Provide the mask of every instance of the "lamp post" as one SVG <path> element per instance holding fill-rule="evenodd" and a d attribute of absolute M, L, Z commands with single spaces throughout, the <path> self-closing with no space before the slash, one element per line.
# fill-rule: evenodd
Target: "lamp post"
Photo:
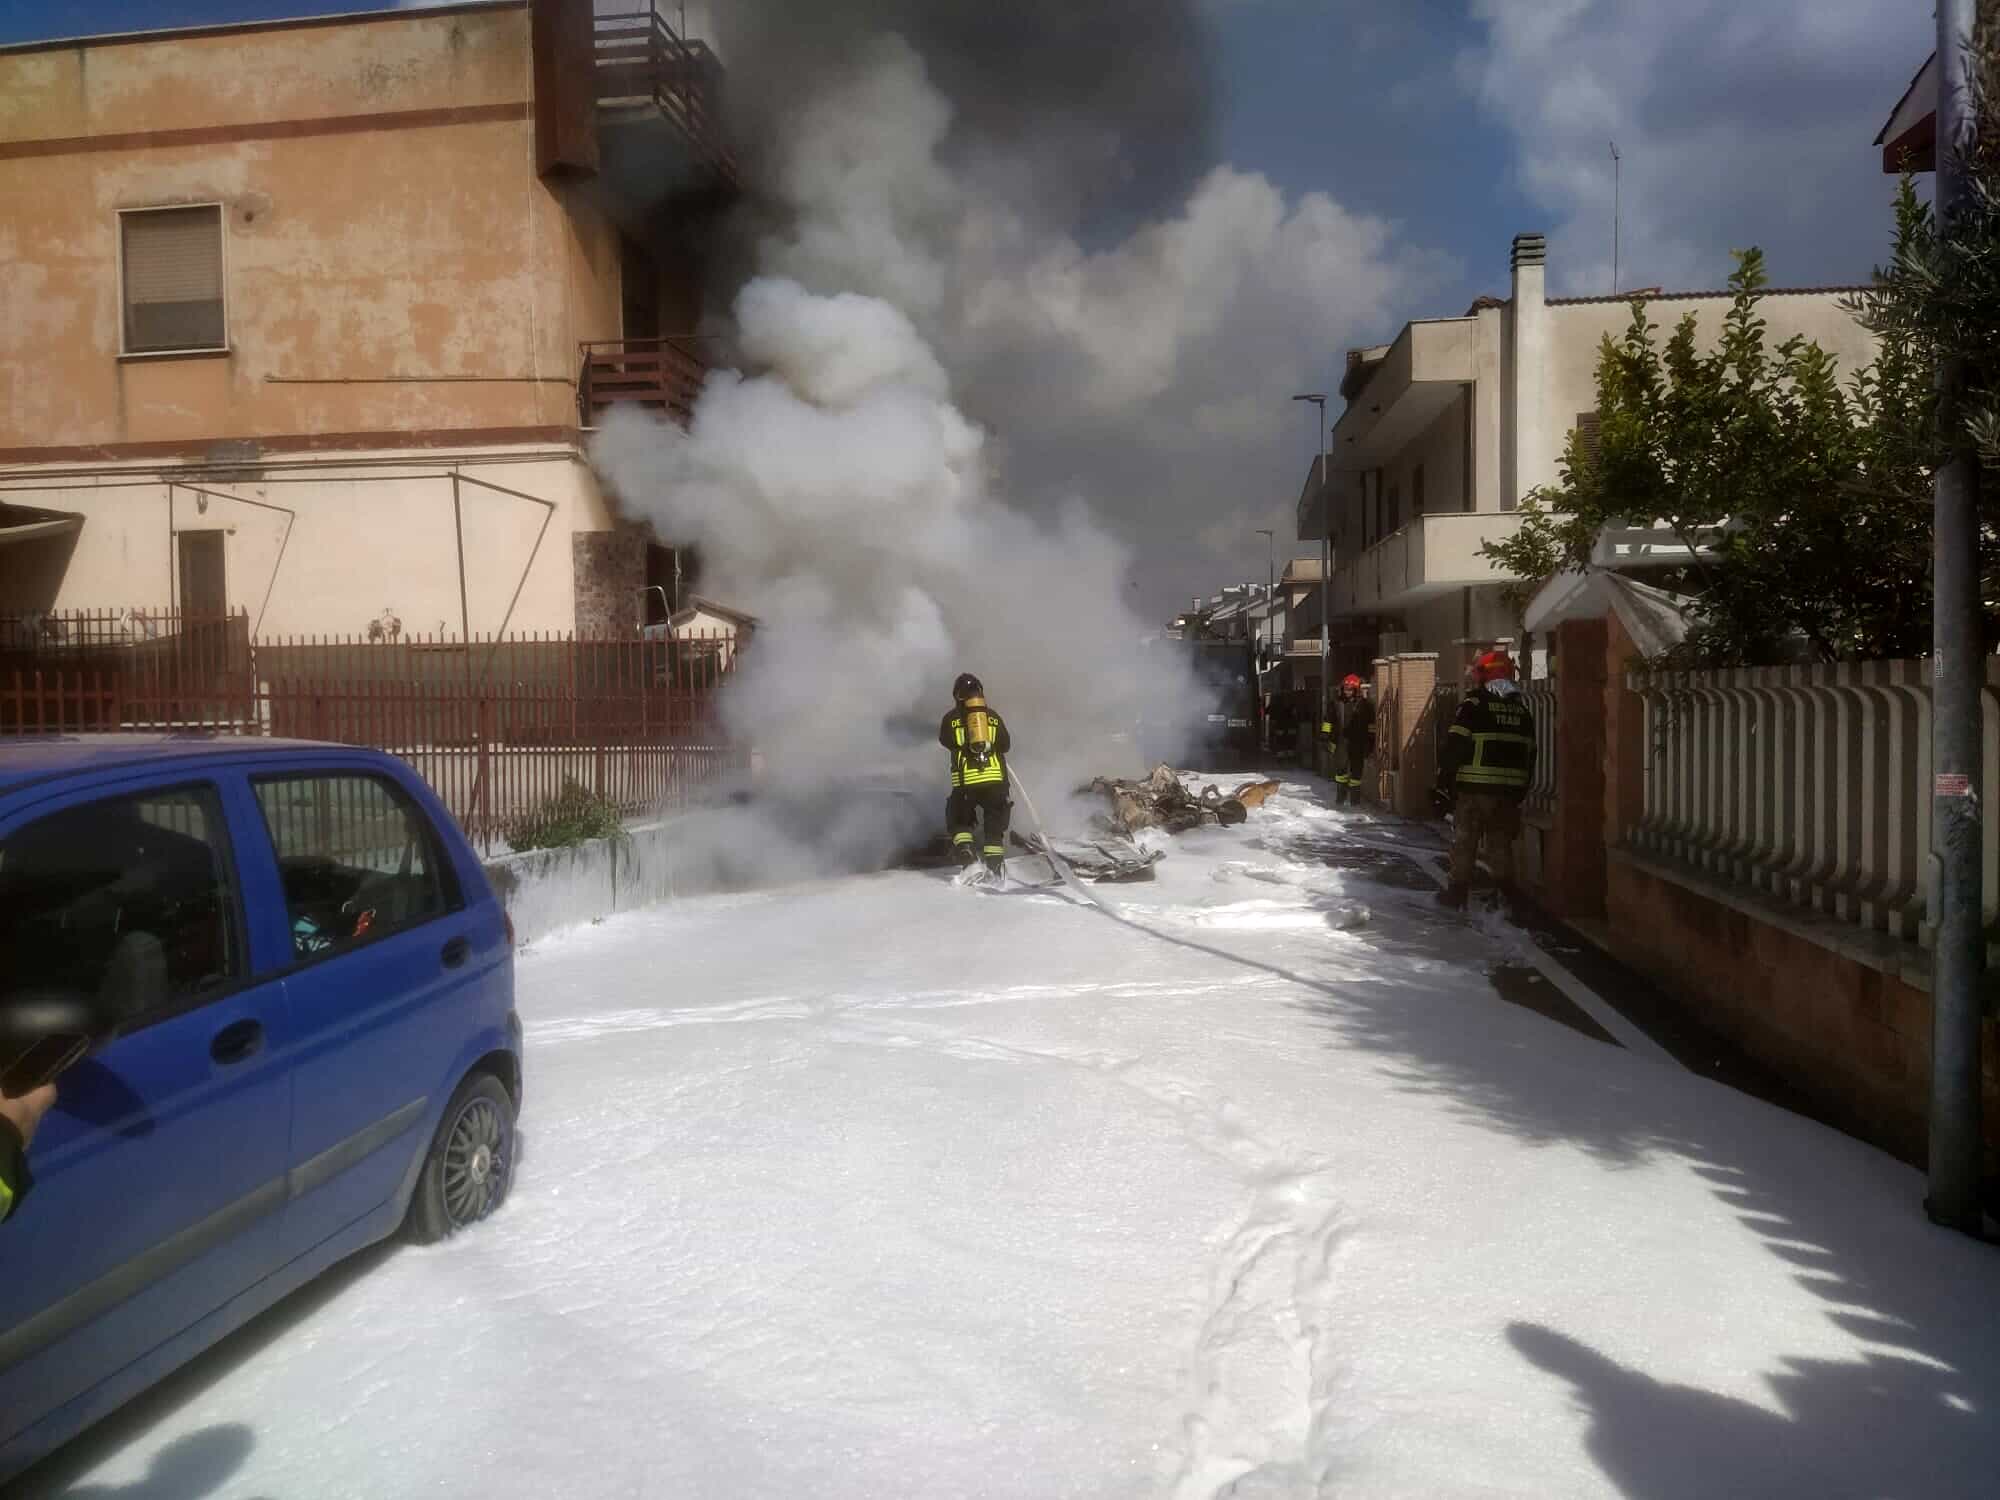
<path fill-rule="evenodd" d="M 1327 449 L 1326 396 L 1323 392 L 1294 395 L 1293 400 L 1310 402 L 1317 407 L 1320 427 L 1319 464 L 1319 482 L 1320 502 L 1323 508 L 1321 546 L 1321 613 L 1319 694 L 1318 717 L 1315 724 L 1314 743 L 1318 742 L 1317 724 L 1327 722 L 1330 672 L 1330 577 L 1332 561 L 1331 536 L 1332 524 L 1331 501 L 1327 486 Z"/>
<path fill-rule="evenodd" d="M 1932 844 L 1937 896 L 1932 961 L 1933 1024 L 1927 1209 L 1933 1221 L 1977 1235 L 1981 1226 L 1981 985 L 1986 951 L 1982 925 L 1982 819 L 1994 815 L 1981 809 L 1978 792 L 1982 757 L 1980 689 L 1985 673 L 1980 602 L 1978 472 L 1961 432 L 1965 374 L 1962 358 L 1944 358 L 1938 374 L 1939 427 L 1950 434 L 1949 456 L 1935 470 L 1934 533 L 1934 644 Z M 1938 0 L 1935 221 L 1940 235 L 1951 234 L 1970 197 L 1962 155 L 1973 131 L 1968 87 L 1974 0 Z"/>
<path fill-rule="evenodd" d="M 1256 528 L 1256 533 L 1267 537 L 1267 588 L 1265 597 L 1262 659 L 1258 675 L 1260 680 L 1258 698 L 1264 741 L 1267 754 L 1276 748 L 1270 744 L 1269 720 L 1267 704 L 1268 695 L 1263 689 L 1263 679 L 1270 670 L 1275 644 L 1274 596 L 1275 592 L 1275 531 L 1268 528 Z"/>
<path fill-rule="evenodd" d="M 1267 648 L 1275 645 L 1273 606 L 1275 591 L 1275 531 L 1268 528 L 1257 528 L 1256 533 L 1267 537 L 1267 585 L 1265 615 L 1265 636 Z"/>

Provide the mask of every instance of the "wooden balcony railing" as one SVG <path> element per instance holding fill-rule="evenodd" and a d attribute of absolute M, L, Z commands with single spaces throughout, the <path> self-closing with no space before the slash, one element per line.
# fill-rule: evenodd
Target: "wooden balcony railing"
<path fill-rule="evenodd" d="M 577 386 L 580 424 L 594 427 L 605 408 L 616 403 L 633 403 L 666 415 L 685 426 L 709 369 L 686 337 L 595 341 L 581 344 L 581 366 Z"/>

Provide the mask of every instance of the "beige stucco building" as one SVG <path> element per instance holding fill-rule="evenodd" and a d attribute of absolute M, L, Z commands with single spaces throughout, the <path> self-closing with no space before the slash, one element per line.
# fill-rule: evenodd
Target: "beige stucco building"
<path fill-rule="evenodd" d="M 1347 405 L 1329 435 L 1327 481 L 1321 486 L 1317 461 L 1307 476 L 1297 510 L 1300 541 L 1332 534 L 1331 653 L 1334 674 L 1368 671 L 1373 658 L 1401 652 L 1437 652 L 1452 677 L 1466 644 L 1513 637 L 1519 625 L 1501 599 L 1506 579 L 1479 549 L 1517 529 L 1519 500 L 1558 479 L 1558 465 L 1571 431 L 1594 421 L 1595 376 L 1601 341 L 1628 327 L 1632 295 L 1547 298 L 1544 240 L 1524 234 L 1513 242 L 1510 297 L 1480 299 L 1463 317 L 1411 322 L 1391 344 L 1350 352 L 1341 391 Z M 1774 344 L 1796 334 L 1816 340 L 1848 375 L 1874 358 L 1873 337 L 1839 306 L 1849 288 L 1772 289 L 1758 305 Z M 1665 293 L 1645 292 L 1650 316 L 1666 330 L 1692 312 L 1704 348 L 1718 340 L 1731 299 L 1727 292 Z M 1317 635 L 1321 616 L 1310 595 L 1292 615 L 1297 635 Z"/>
<path fill-rule="evenodd" d="M 243 609 L 261 633 L 362 632 L 388 621 L 409 632 L 623 630 L 671 608 L 676 558 L 621 518 L 587 462 L 587 430 L 608 389 L 682 414 L 701 373 L 692 334 L 701 308 L 700 227 L 730 199 L 734 170 L 705 113 L 720 66 L 706 47 L 676 37 L 661 14 L 608 27 L 587 0 L 488 0 L 422 9 L 0 48 L 0 611 Z"/>

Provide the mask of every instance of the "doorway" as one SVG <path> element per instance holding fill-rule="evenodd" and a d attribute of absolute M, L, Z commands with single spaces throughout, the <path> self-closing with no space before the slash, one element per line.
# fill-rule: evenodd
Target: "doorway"
<path fill-rule="evenodd" d="M 660 310 L 660 278 L 657 265 L 652 256 L 643 246 L 628 236 L 621 236 L 621 336 L 627 340 L 654 339 L 661 337 Z"/>
<path fill-rule="evenodd" d="M 228 601 L 225 566 L 225 532 L 219 529 L 182 531 L 177 534 L 181 669 L 205 684 L 225 671 L 228 663 Z"/>

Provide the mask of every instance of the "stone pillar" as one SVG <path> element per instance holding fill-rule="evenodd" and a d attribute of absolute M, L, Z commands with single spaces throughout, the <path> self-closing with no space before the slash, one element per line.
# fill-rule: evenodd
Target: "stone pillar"
<path fill-rule="evenodd" d="M 1557 721 L 1554 727 L 1557 773 L 1554 823 L 1545 842 L 1544 899 L 1559 916 L 1602 916 L 1604 908 L 1607 715 L 1605 690 L 1607 625 L 1604 620 L 1578 620 L 1560 624 L 1555 635 L 1554 670 Z"/>
<path fill-rule="evenodd" d="M 1441 726 L 1437 725 L 1434 702 L 1439 657 L 1437 653 L 1405 653 L 1396 658 L 1398 700 L 1394 717 L 1397 764 L 1383 800 L 1397 812 L 1407 816 L 1426 816 L 1429 812 L 1429 795 L 1436 778 L 1436 736 Z M 1378 713 L 1378 738 L 1381 728 Z"/>
<path fill-rule="evenodd" d="M 604 639 L 632 637 L 643 618 L 640 594 L 646 583 L 646 534 L 637 528 L 623 528 L 613 531 L 572 533 L 575 596 L 575 626 L 578 637 Z"/>
<path fill-rule="evenodd" d="M 1639 653 L 1615 614 L 1608 619 L 1603 643 L 1604 675 L 1601 687 L 1605 728 L 1602 833 L 1607 848 L 1623 845 L 1627 830 L 1638 825 L 1644 815 L 1645 719 L 1643 700 L 1625 686 L 1625 676 L 1632 668 Z"/>

